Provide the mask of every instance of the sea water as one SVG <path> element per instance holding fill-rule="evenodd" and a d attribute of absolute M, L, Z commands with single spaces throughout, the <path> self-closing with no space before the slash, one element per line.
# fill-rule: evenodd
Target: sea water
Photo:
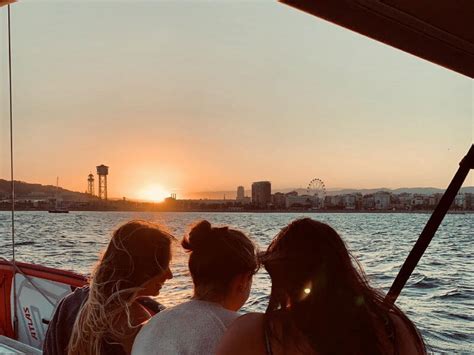
<path fill-rule="evenodd" d="M 247 233 L 261 249 L 265 249 L 273 237 L 289 222 L 300 217 L 310 217 L 330 224 L 342 235 L 352 252 L 362 264 L 373 285 L 387 292 L 405 259 L 429 218 L 429 214 L 400 213 L 173 213 L 103 212 L 72 212 L 68 214 L 49 214 L 45 212 L 17 212 L 15 218 L 16 240 L 16 260 L 89 274 L 101 251 L 107 244 L 112 231 L 122 223 L 132 219 L 141 219 L 156 222 L 164 226 L 178 238 L 182 237 L 194 222 L 205 219 L 216 225 L 228 225 Z M 432 351 L 453 352 L 474 352 L 474 214 L 451 214 L 446 216 L 432 242 L 402 292 L 397 303 L 415 323 Z M 165 284 L 158 299 L 163 305 L 172 306 L 189 299 L 192 292 L 192 285 L 187 268 L 187 255 L 182 252 L 177 244 L 172 264 L 174 278 Z M 255 277 L 250 297 L 242 311 L 264 311 L 267 305 L 271 282 L 264 270 L 260 270 Z M 0 212 L 0 256 L 11 258 L 11 225 L 9 212 Z"/>

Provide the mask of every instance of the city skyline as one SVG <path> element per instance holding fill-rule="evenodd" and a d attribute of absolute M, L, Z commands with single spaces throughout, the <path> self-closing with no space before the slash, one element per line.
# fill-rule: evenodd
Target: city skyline
<path fill-rule="evenodd" d="M 152 199 L 173 193 L 181 195 L 195 191 L 232 190 L 240 184 L 249 189 L 252 182 L 268 178 L 276 189 L 304 186 L 312 177 L 319 177 L 331 188 L 353 188 L 446 187 L 473 140 L 473 80 L 272 1 L 249 3 L 138 2 L 132 7 L 120 3 L 90 2 L 84 4 L 49 2 L 40 3 L 24 0 L 12 7 L 13 82 L 15 123 L 15 179 L 53 185 L 58 175 L 64 188 L 83 192 L 87 187 L 87 176 L 100 163 L 110 166 L 109 196 Z M 2 79 L 0 95 L 1 118 L 0 177 L 9 179 L 8 94 L 7 81 Z M 7 78 L 7 59 L 3 54 L 0 59 L 0 77 Z M 5 29 L 6 9 L 0 9 L 0 25 Z M 6 49 L 6 37 L 2 31 L 0 47 Z M 469 176 L 464 186 L 474 186 L 474 177 Z M 123 23 L 134 24 L 124 30 Z"/>
<path fill-rule="evenodd" d="M 239 202 L 247 203 L 252 200 L 252 185 L 260 182 L 254 182 L 247 188 L 244 186 L 240 185 L 233 189 L 225 190 L 191 191 L 181 195 L 174 193 L 167 194 L 162 191 L 157 191 L 158 198 L 130 198 L 130 196 L 111 196 L 108 200 L 124 200 L 147 202 L 161 202 L 170 197 L 174 199 L 185 199 L 198 200 L 202 199 L 219 200 L 235 200 Z M 432 187 L 411 187 L 389 188 L 381 186 L 380 187 L 366 188 L 334 187 L 324 187 L 325 196 L 334 196 L 340 194 L 372 194 L 378 192 L 389 192 L 397 194 L 404 193 L 429 195 L 443 193 L 446 188 Z M 293 187 L 270 187 L 270 194 L 288 194 L 297 193 L 300 195 L 310 195 L 313 193 L 308 191 L 308 187 L 301 186 Z M 88 186 L 86 191 L 76 191 L 67 189 L 61 185 L 57 186 L 61 189 L 65 189 L 67 193 L 82 193 L 94 196 L 100 199 L 98 191 L 99 188 L 98 179 L 91 179 L 89 174 L 87 180 Z M 0 183 L 8 183 L 8 188 L 0 189 L 0 198 L 3 194 L 3 199 L 9 200 L 10 187 L 9 180 L 0 179 Z M 474 186 L 470 186 L 464 184 L 459 193 L 469 193 L 474 194 Z M 36 199 L 40 196 L 47 199 L 52 197 L 40 192 L 39 195 L 33 194 L 32 198 Z M 28 199 L 29 193 L 25 194 L 17 193 L 17 197 L 21 199 Z M 56 185 L 46 184 L 48 185 L 41 185 L 42 188 L 56 188 Z M 15 181 L 18 183 L 25 183 L 34 186 L 38 186 L 35 183 L 23 181 Z M 92 181 L 93 187 L 91 191 L 90 184 Z M 262 181 L 267 182 L 271 184 L 271 181 Z"/>
<path fill-rule="evenodd" d="M 46 209 L 50 211 L 53 205 L 54 210 L 67 211 L 72 210 L 79 211 L 83 210 L 118 211 L 198 211 L 247 212 L 264 210 L 273 211 L 318 211 L 322 212 L 339 211 L 425 211 L 433 210 L 440 202 L 445 191 L 441 189 L 425 188 L 419 188 L 390 190 L 384 189 L 360 190 L 338 190 L 326 191 L 323 182 L 318 179 L 318 183 L 310 184 L 307 189 L 295 189 L 290 191 L 272 190 L 270 181 L 260 181 L 252 183 L 250 196 L 246 196 L 244 186 L 238 186 L 236 191 L 224 193 L 223 196 L 209 196 L 183 197 L 172 194 L 161 201 L 144 201 L 129 199 L 124 197 L 119 199 L 107 199 L 107 193 L 95 195 L 90 189 L 85 194 L 66 190 L 53 186 L 40 186 L 33 184 L 17 183 L 18 192 L 15 205 L 18 210 L 28 210 L 33 211 Z M 458 211 L 468 212 L 474 210 L 474 186 L 460 189 L 454 198 L 451 208 Z M 0 179 L 0 211 L 11 208 L 9 181 Z M 97 166 L 98 174 L 106 173 L 105 166 Z"/>

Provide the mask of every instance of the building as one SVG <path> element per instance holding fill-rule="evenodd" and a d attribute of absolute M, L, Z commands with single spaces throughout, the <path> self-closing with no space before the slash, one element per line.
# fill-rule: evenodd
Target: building
<path fill-rule="evenodd" d="M 286 207 L 289 208 L 304 208 L 319 207 L 319 202 L 320 204 L 319 198 L 316 196 L 304 195 L 299 196 L 289 195 L 290 196 L 286 196 Z"/>
<path fill-rule="evenodd" d="M 411 201 L 411 204 L 413 208 L 422 208 L 425 203 L 425 196 L 421 194 L 414 194 Z"/>
<path fill-rule="evenodd" d="M 470 210 L 474 209 L 474 193 L 465 193 L 465 209 L 469 209 Z"/>
<path fill-rule="evenodd" d="M 243 186 L 238 186 L 237 189 L 237 195 L 236 200 L 239 201 L 243 201 L 245 198 L 245 191 Z"/>
<path fill-rule="evenodd" d="M 272 201 L 273 205 L 277 208 L 285 208 L 286 206 L 286 196 L 284 193 L 278 192 L 272 195 Z"/>
<path fill-rule="evenodd" d="M 362 205 L 363 209 L 370 210 L 376 209 L 375 208 L 375 198 L 373 194 L 367 194 L 363 196 L 362 201 Z"/>
<path fill-rule="evenodd" d="M 342 201 L 344 208 L 345 209 L 352 210 L 356 209 L 356 201 L 357 203 L 356 195 L 354 194 L 346 194 L 342 196 Z"/>
<path fill-rule="evenodd" d="M 465 209 L 466 207 L 465 194 L 461 193 L 458 193 L 455 197 L 454 202 L 454 206 L 458 209 Z"/>
<path fill-rule="evenodd" d="M 253 202 L 251 202 L 251 198 L 247 196 L 245 197 L 241 200 L 236 201 L 238 204 L 243 205 L 249 205 Z"/>
<path fill-rule="evenodd" d="M 271 183 L 268 181 L 258 181 L 260 182 L 256 182 L 252 183 L 252 202 L 255 206 L 262 207 L 267 207 L 271 202 Z"/>
<path fill-rule="evenodd" d="M 375 209 L 378 210 L 385 210 L 390 208 L 391 206 L 391 195 L 389 192 L 383 191 L 379 191 L 375 193 L 374 194 Z"/>
<path fill-rule="evenodd" d="M 411 209 L 413 196 L 411 193 L 404 192 L 397 195 L 398 202 L 396 207 L 401 210 L 409 210 Z"/>
<path fill-rule="evenodd" d="M 324 204 L 325 208 L 330 209 L 342 209 L 343 207 L 343 200 L 341 195 L 335 195 L 331 196 L 326 196 L 324 202 Z"/>
<path fill-rule="evenodd" d="M 428 203 L 429 207 L 433 208 L 438 204 L 439 200 L 437 200 L 436 196 L 432 195 L 431 194 L 428 198 Z"/>

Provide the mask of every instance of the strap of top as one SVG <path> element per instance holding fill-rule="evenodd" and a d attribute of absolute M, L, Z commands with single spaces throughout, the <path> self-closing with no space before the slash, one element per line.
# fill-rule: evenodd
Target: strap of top
<path fill-rule="evenodd" d="M 269 335 L 269 325 L 265 318 L 264 321 L 264 337 L 266 354 L 269 355 L 273 355 L 272 349 L 271 347 L 271 343 Z"/>

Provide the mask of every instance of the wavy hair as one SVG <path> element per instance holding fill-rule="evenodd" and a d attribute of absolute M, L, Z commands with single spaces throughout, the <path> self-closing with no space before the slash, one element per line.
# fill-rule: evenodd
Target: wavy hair
<path fill-rule="evenodd" d="M 145 282 L 162 273 L 168 268 L 171 256 L 171 243 L 174 238 L 154 224 L 143 221 L 135 220 L 124 224 L 114 232 L 107 248 L 93 271 L 90 282 L 90 288 L 88 297 L 75 320 L 68 346 L 68 355 L 77 354 L 100 354 L 104 351 L 103 346 L 108 343 L 110 344 L 117 343 L 133 334 L 138 326 L 132 324 L 130 309 L 138 294 Z"/>
<path fill-rule="evenodd" d="M 387 343 L 380 339 L 390 339 L 394 326 L 390 327 L 389 311 L 397 314 L 419 340 L 419 352 L 425 353 L 424 344 L 415 327 L 399 308 L 385 302 L 381 292 L 371 287 L 361 266 L 348 250 L 344 242 L 337 232 L 327 224 L 304 218 L 291 223 L 280 232 L 271 243 L 266 252 L 261 255 L 261 261 L 270 275 L 272 282 L 271 296 L 265 317 L 270 336 L 282 344 L 295 344 L 304 353 L 314 352 L 319 354 L 383 354 L 398 349 L 396 342 L 402 339 L 392 339 L 394 343 L 391 349 L 387 349 Z"/>

